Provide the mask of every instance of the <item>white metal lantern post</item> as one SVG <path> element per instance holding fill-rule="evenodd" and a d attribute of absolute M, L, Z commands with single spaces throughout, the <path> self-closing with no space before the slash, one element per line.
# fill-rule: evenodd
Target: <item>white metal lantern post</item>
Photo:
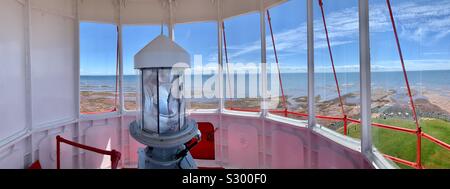
<path fill-rule="evenodd" d="M 135 69 L 139 69 L 139 89 L 138 100 L 139 108 L 138 119 L 130 125 L 130 133 L 136 140 L 143 144 L 147 145 L 147 148 L 139 150 L 139 168 L 144 169 L 189 169 L 196 168 L 196 165 L 188 150 L 200 141 L 200 133 L 195 122 L 186 118 L 185 102 L 183 93 L 184 89 L 184 73 L 185 69 L 190 67 L 190 56 L 185 50 L 170 39 L 164 35 L 160 35 L 135 55 Z"/>

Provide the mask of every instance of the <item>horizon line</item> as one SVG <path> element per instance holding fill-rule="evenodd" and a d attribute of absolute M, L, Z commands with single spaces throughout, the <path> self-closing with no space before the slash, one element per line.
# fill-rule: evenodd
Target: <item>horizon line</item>
<path fill-rule="evenodd" d="M 428 70 L 416 70 L 406 71 L 409 72 L 413 72 L 430 71 L 450 71 L 450 69 L 432 69 Z M 115 76 L 117 75 L 107 74 L 80 74 L 80 76 Z M 385 71 L 372 71 L 372 73 L 389 72 L 402 72 L 402 70 L 389 70 Z M 348 71 L 344 72 L 337 72 L 338 74 L 341 73 L 357 73 L 360 71 Z M 125 74 L 122 76 L 136 76 L 139 74 Z M 287 73 L 308 73 L 306 72 L 298 72 L 292 71 L 294 72 L 284 72 Z M 314 72 L 317 73 L 334 73 L 330 71 L 331 72 Z M 200 73 L 195 73 L 191 75 L 200 75 Z M 206 75 L 212 75 L 210 74 L 203 74 Z M 273 73 L 277 73 L 279 72 L 275 72 Z M 270 73 L 272 72 L 267 72 Z M 203 75 L 202 73 L 201 75 Z"/>

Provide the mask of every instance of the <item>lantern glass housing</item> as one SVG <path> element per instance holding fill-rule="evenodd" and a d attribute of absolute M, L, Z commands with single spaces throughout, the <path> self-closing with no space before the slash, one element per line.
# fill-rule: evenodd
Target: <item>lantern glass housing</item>
<path fill-rule="evenodd" d="M 185 121 L 186 123 L 185 117 L 186 107 L 183 94 L 184 76 L 184 68 L 146 68 L 144 69 L 140 69 L 140 84 L 141 94 L 139 94 L 141 102 L 140 105 L 140 116 L 142 130 L 148 133 L 164 135 L 164 134 L 169 135 L 183 130 L 186 126 Z"/>

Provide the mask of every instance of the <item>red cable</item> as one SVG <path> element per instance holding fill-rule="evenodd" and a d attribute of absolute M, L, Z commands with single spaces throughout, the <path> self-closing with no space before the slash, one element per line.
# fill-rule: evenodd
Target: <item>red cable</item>
<path fill-rule="evenodd" d="M 401 62 L 403 73 L 405 80 L 408 92 L 408 94 L 412 109 L 413 117 L 415 121 L 418 138 L 417 143 L 417 165 L 420 169 L 421 165 L 421 157 L 420 159 L 421 153 L 421 129 L 417 116 L 415 108 L 414 102 L 411 91 L 407 73 L 405 67 L 404 60 L 401 47 L 398 36 L 394 18 L 391 7 L 390 0 L 386 0 L 386 1 L 389 11 L 391 21 L 395 37 L 398 51 Z"/>
<path fill-rule="evenodd" d="M 318 0 L 321 10 L 322 16 L 327 42 L 330 58 L 335 81 L 338 94 L 339 100 L 341 107 L 342 112 L 344 119 L 344 135 L 348 134 L 347 133 L 347 116 L 345 112 L 341 94 L 338 80 L 335 68 L 334 61 L 331 48 L 328 31 L 326 23 L 326 21 L 323 6 L 323 2 L 322 0 Z"/>
<path fill-rule="evenodd" d="M 117 111 L 118 104 L 119 88 L 119 74 L 120 74 L 119 70 L 120 52 L 119 46 L 120 41 L 119 36 L 119 26 L 116 27 L 117 32 L 117 36 L 116 55 L 116 75 L 115 88 L 114 101 L 114 105 L 113 109 L 99 112 L 80 112 L 83 114 L 91 114 L 108 113 Z"/>
<path fill-rule="evenodd" d="M 404 60 L 400 44 L 396 28 L 395 22 L 392 11 L 390 3 L 390 0 L 386 0 L 388 8 L 389 8 L 389 12 L 394 33 L 397 45 L 397 47 L 400 58 L 403 71 L 403 73 L 405 80 L 411 105 L 412 106 L 413 116 L 416 123 L 416 129 L 419 129 L 420 127 L 417 117 L 414 102 L 412 96 L 412 95 L 409 82 L 408 77 L 405 66 L 404 61 Z"/>
<path fill-rule="evenodd" d="M 229 61 L 228 56 L 227 45 L 226 34 L 225 29 L 225 25 L 223 21 L 222 23 L 223 34 L 224 42 L 224 46 L 225 54 L 226 62 L 228 65 Z"/>
<path fill-rule="evenodd" d="M 119 32 L 120 32 L 119 26 L 117 26 L 117 39 L 116 56 L 116 82 L 115 89 L 116 87 L 115 96 L 115 103 L 113 111 L 117 111 L 118 102 L 118 98 L 119 92 L 118 93 L 119 81 L 119 64 L 120 54 L 119 56 L 120 51 L 119 46 L 120 48 L 120 36 Z"/>
<path fill-rule="evenodd" d="M 223 21 L 222 24 L 223 34 L 224 44 L 225 56 L 226 60 L 227 70 L 228 85 L 230 96 L 232 91 L 231 89 L 231 85 L 229 71 L 229 61 L 228 57 L 227 42 L 226 38 L 225 25 Z M 232 109 L 233 103 L 232 104 L 231 102 L 230 109 Z M 230 99 L 232 99 L 232 103 L 233 102 L 233 98 Z"/>
<path fill-rule="evenodd" d="M 284 91 L 281 74 L 278 57 L 276 47 L 273 31 L 272 26 L 270 14 L 269 10 L 267 10 L 268 21 L 271 34 L 271 36 L 274 52 L 275 57 L 278 71 L 278 74 L 281 91 L 282 93 L 283 105 L 285 109 L 285 114 L 287 117 L 287 112 L 288 108 L 287 106 L 286 97 Z"/>

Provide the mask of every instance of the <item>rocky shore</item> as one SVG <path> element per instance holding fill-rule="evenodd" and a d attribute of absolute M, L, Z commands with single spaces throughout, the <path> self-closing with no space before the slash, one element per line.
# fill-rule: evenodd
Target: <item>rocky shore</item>
<path fill-rule="evenodd" d="M 412 118 L 411 108 L 407 100 L 406 94 L 393 90 L 388 90 L 374 89 L 372 93 L 372 116 L 375 118 L 389 119 L 387 118 L 403 118 L 407 119 Z M 419 117 L 435 118 L 450 121 L 450 98 L 443 96 L 437 92 L 432 91 L 422 92 L 421 96 L 414 92 L 414 100 Z M 114 108 L 114 102 L 115 94 L 111 92 L 90 92 L 84 91 L 80 93 L 81 107 L 81 112 L 100 112 L 109 111 Z M 342 116 L 339 98 L 324 100 L 319 96 L 315 96 L 316 110 L 316 114 L 330 116 Z M 360 115 L 359 98 L 359 93 L 349 93 L 342 96 L 344 104 L 344 109 L 348 117 L 359 119 Z M 258 109 L 260 106 L 260 99 L 254 98 L 245 98 L 243 99 L 227 99 L 224 106 L 229 107 L 245 109 Z M 290 111 L 305 113 L 307 112 L 307 96 L 295 97 L 287 96 L 287 104 Z M 218 107 L 219 100 L 211 100 L 187 99 L 189 109 L 213 109 Z M 132 110 L 136 109 L 136 93 L 125 93 L 125 106 L 127 110 Z M 270 109 L 284 109 L 281 97 L 271 97 Z M 336 121 L 319 120 L 322 125 L 336 124 Z"/>

